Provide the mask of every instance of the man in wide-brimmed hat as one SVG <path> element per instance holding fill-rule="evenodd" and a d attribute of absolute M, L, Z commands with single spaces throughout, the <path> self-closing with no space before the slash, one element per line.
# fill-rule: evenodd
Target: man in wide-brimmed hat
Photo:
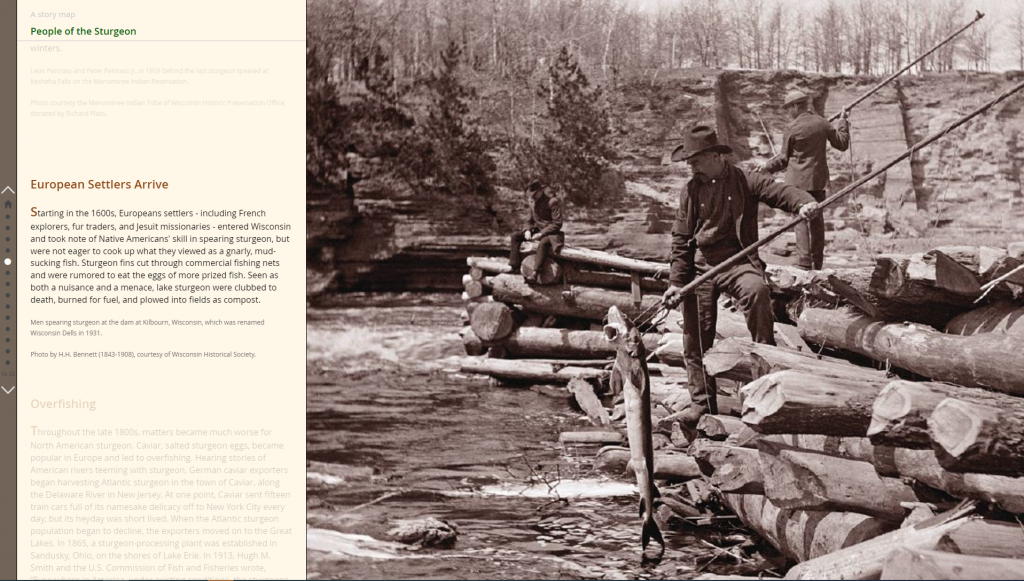
<path fill-rule="evenodd" d="M 534 239 L 538 243 L 535 269 L 525 277 L 528 282 L 536 282 L 536 272 L 540 272 L 544 262 L 551 253 L 558 253 L 564 245 L 563 220 L 563 210 L 561 200 L 552 193 L 547 185 L 538 180 L 534 180 L 526 187 L 526 193 L 531 199 L 531 211 L 524 229 L 511 234 L 510 262 L 513 272 L 517 272 L 521 265 L 521 242 Z"/>
<path fill-rule="evenodd" d="M 697 125 L 684 134 L 684 143 L 672 152 L 671 161 L 686 161 L 693 170 L 693 177 L 682 192 L 673 229 L 670 265 L 670 287 L 662 298 L 666 305 L 673 306 L 678 302 L 682 287 L 694 280 L 698 275 L 727 260 L 758 239 L 758 202 L 809 218 L 817 211 L 817 204 L 805 190 L 775 182 L 769 175 L 740 169 L 723 157 L 732 150 L 718 141 L 715 131 L 707 125 Z M 773 317 L 763 263 L 756 252 L 751 252 L 745 261 L 725 271 L 682 298 L 684 357 L 692 403 L 682 422 L 692 429 L 704 413 L 718 413 L 715 380 L 705 375 L 702 361 L 703 355 L 712 345 L 715 338 L 718 296 L 723 292 L 733 297 L 745 316 L 752 338 L 759 343 L 774 344 Z"/>
<path fill-rule="evenodd" d="M 839 151 L 846 151 L 850 144 L 848 110 L 844 110 L 835 128 L 824 118 L 808 109 L 809 96 L 801 90 L 792 90 L 786 95 L 783 106 L 792 121 L 785 131 L 782 147 L 777 155 L 767 162 L 759 165 L 757 169 L 774 173 L 786 169 L 786 183 L 807 191 L 818 203 L 826 198 L 825 190 L 830 181 L 826 151 L 826 141 Z M 813 220 L 799 224 L 795 230 L 796 236 L 797 265 L 803 269 L 822 269 L 824 252 L 824 218 L 819 214 Z"/>

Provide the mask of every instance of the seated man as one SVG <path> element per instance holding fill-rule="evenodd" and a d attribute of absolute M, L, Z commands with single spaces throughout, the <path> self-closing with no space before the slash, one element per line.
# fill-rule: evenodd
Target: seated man
<path fill-rule="evenodd" d="M 531 198 L 532 203 L 530 216 L 525 230 L 514 233 L 511 237 L 511 244 L 509 264 L 514 273 L 519 271 L 522 262 L 520 248 L 521 242 L 534 239 L 538 242 L 535 272 L 539 272 L 550 253 L 559 253 L 564 244 L 563 221 L 563 211 L 561 201 L 555 196 L 551 194 L 548 187 L 537 179 L 526 187 L 526 192 Z M 536 282 L 535 273 L 525 278 L 529 282 Z"/>
<path fill-rule="evenodd" d="M 724 262 L 758 239 L 757 209 L 760 202 L 810 219 L 818 209 L 815 200 L 803 189 L 774 182 L 768 175 L 742 170 L 724 158 L 732 149 L 718 142 L 716 133 L 711 127 L 698 125 L 684 136 L 684 143 L 672 152 L 671 161 L 687 161 L 694 175 L 681 193 L 677 217 L 673 227 L 670 264 L 670 287 L 664 295 L 663 302 L 668 308 L 678 304 L 683 287 L 713 267 Z M 700 286 L 682 299 L 684 357 L 692 403 L 682 422 L 686 428 L 694 428 L 703 414 L 718 414 L 715 380 L 704 373 L 703 356 L 712 346 L 716 333 L 719 294 L 725 292 L 734 298 L 744 314 L 753 340 L 760 343 L 774 344 L 773 317 L 763 263 L 755 250 L 742 262 L 726 270 Z"/>

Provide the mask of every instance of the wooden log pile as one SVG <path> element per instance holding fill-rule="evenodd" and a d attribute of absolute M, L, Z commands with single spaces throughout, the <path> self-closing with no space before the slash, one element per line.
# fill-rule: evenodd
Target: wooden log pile
<path fill-rule="evenodd" d="M 614 353 L 599 329 L 609 308 L 614 305 L 634 320 L 642 314 L 653 315 L 658 309 L 661 295 L 668 287 L 668 266 L 664 264 L 621 257 L 614 254 L 566 246 L 557 257 L 538 272 L 532 255 L 526 257 L 521 272 L 512 273 L 505 258 L 470 257 L 466 260 L 470 270 L 463 278 L 466 309 L 465 319 L 470 328 L 463 336 L 465 344 L 477 351 L 477 341 L 490 356 L 517 358 L 593 359 L 611 357 Z M 661 317 L 645 328 L 645 342 L 650 352 L 657 350 L 667 321 Z M 538 283 L 528 283 L 523 274 L 537 274 Z M 471 330 L 476 339 L 466 337 Z"/>
<path fill-rule="evenodd" d="M 512 272 L 504 258 L 467 258 L 468 272 L 463 276 L 466 326 L 461 334 L 468 356 L 461 364 L 461 372 L 487 375 L 503 386 L 551 384 L 584 413 L 592 428 L 568 430 L 559 435 L 560 445 L 593 449 L 595 468 L 620 478 L 632 475 L 628 449 L 620 446 L 600 447 L 605 444 L 623 444 L 626 440 L 621 398 L 610 392 L 609 376 L 616 349 L 604 337 L 603 324 L 608 309 L 613 305 L 633 320 L 654 319 L 641 327 L 643 340 L 649 355 L 656 446 L 654 474 L 663 489 L 666 504 L 677 518 L 691 518 L 699 514 L 693 494 L 673 494 L 673 489 L 703 477 L 695 458 L 685 451 L 691 440 L 679 430 L 678 417 L 689 408 L 678 313 L 659 312 L 661 295 L 668 287 L 668 265 L 566 246 L 555 260 L 557 268 L 537 268 L 528 255 L 520 272 Z M 705 423 L 705 430 L 721 440 L 743 425 L 738 416 L 740 404 L 733 389 L 721 395 L 719 405 L 724 415 Z M 742 315 L 723 304 L 719 318 L 724 336 L 750 336 Z M 537 274 L 536 283 L 526 281 L 526 274 Z M 795 325 L 790 336 L 799 338 Z"/>
<path fill-rule="evenodd" d="M 742 428 L 722 441 L 698 440 L 690 447 L 709 483 L 719 489 L 724 504 L 777 549 L 799 563 L 786 578 L 957 578 L 978 573 L 997 578 L 1019 577 L 1024 569 L 1024 532 L 1018 521 L 1024 510 L 1024 351 L 1022 279 L 1015 274 L 1002 278 L 985 297 L 983 287 L 1019 267 L 1019 257 L 1004 250 L 979 247 L 946 247 L 919 254 L 879 256 L 874 267 L 808 273 L 783 267 L 769 268 L 774 294 L 786 297 L 785 308 L 812 351 L 795 353 L 738 339 L 719 342 L 709 353 L 706 369 L 717 376 L 747 380 L 740 390 Z M 877 522 L 866 536 L 814 552 L 793 544 L 794 538 L 815 544 L 823 525 L 839 538 L 865 529 L 849 515 Z M 987 539 L 968 532 L 962 547 L 949 539 L 973 527 L 995 531 Z M 1007 546 L 997 533 L 1005 530 L 1017 537 Z M 814 530 L 800 530 L 800 521 L 815 522 Z M 791 527 L 801 531 L 802 537 L 786 535 Z"/>
<path fill-rule="evenodd" d="M 1024 321 L 1024 272 L 1020 252 L 983 247 L 941 247 L 920 254 L 879 256 L 874 266 L 812 272 L 771 265 L 768 273 L 779 314 L 792 320 L 776 322 L 776 346 L 752 343 L 740 313 L 721 306 L 717 343 L 706 355 L 704 372 L 719 379 L 720 415 L 704 417 L 692 433 L 675 422 L 689 406 L 678 316 L 642 328 L 644 344 L 653 355 L 651 373 L 658 478 L 664 487 L 683 482 L 687 493 L 667 496 L 666 505 L 688 524 L 712 510 L 729 511 L 795 565 L 786 578 L 906 578 L 955 577 L 969 571 L 1006 579 L 1024 570 L 1024 487 Z M 610 305 L 634 318 L 655 311 L 668 267 L 569 247 L 559 260 L 559 279 L 547 285 L 529 284 L 499 259 L 470 259 L 466 282 L 468 325 L 462 336 L 470 358 L 462 370 L 487 374 L 506 382 L 521 381 L 563 384 L 592 424 L 594 448 L 626 433 L 607 382 L 613 352 L 598 327 Z M 621 476 L 630 456 L 624 448 L 605 448 L 596 463 Z M 586 442 L 586 437 L 571 436 L 562 442 Z"/>

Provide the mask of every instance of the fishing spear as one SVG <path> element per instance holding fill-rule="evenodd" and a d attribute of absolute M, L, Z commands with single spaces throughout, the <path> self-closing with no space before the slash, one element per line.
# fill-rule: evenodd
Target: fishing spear
<path fill-rule="evenodd" d="M 950 123 L 943 128 L 927 136 L 900 154 L 873 171 L 862 177 L 818 204 L 818 211 L 830 206 L 856 189 L 922 149 L 928 146 L 1009 97 L 1024 89 L 1024 80 L 996 97 Z M 673 308 L 680 303 L 683 297 L 692 293 L 698 287 L 719 274 L 746 260 L 749 255 L 771 242 L 803 221 L 804 217 L 797 217 L 773 232 L 748 246 L 725 261 L 714 267 L 684 286 L 671 303 L 663 303 L 662 308 Z"/>
<path fill-rule="evenodd" d="M 773 156 L 777 156 L 778 152 L 773 142 L 771 135 L 761 117 L 757 108 L 752 108 L 752 109 L 760 124 L 762 128 L 764 134 L 767 140 L 772 152 Z"/>

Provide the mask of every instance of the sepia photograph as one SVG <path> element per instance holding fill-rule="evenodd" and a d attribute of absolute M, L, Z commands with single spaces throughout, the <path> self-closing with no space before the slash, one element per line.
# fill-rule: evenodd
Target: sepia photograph
<path fill-rule="evenodd" d="M 306 568 L 308 579 L 1024 579 L 1024 50 L 1023 0 L 306 0 L 306 330 Z"/>

